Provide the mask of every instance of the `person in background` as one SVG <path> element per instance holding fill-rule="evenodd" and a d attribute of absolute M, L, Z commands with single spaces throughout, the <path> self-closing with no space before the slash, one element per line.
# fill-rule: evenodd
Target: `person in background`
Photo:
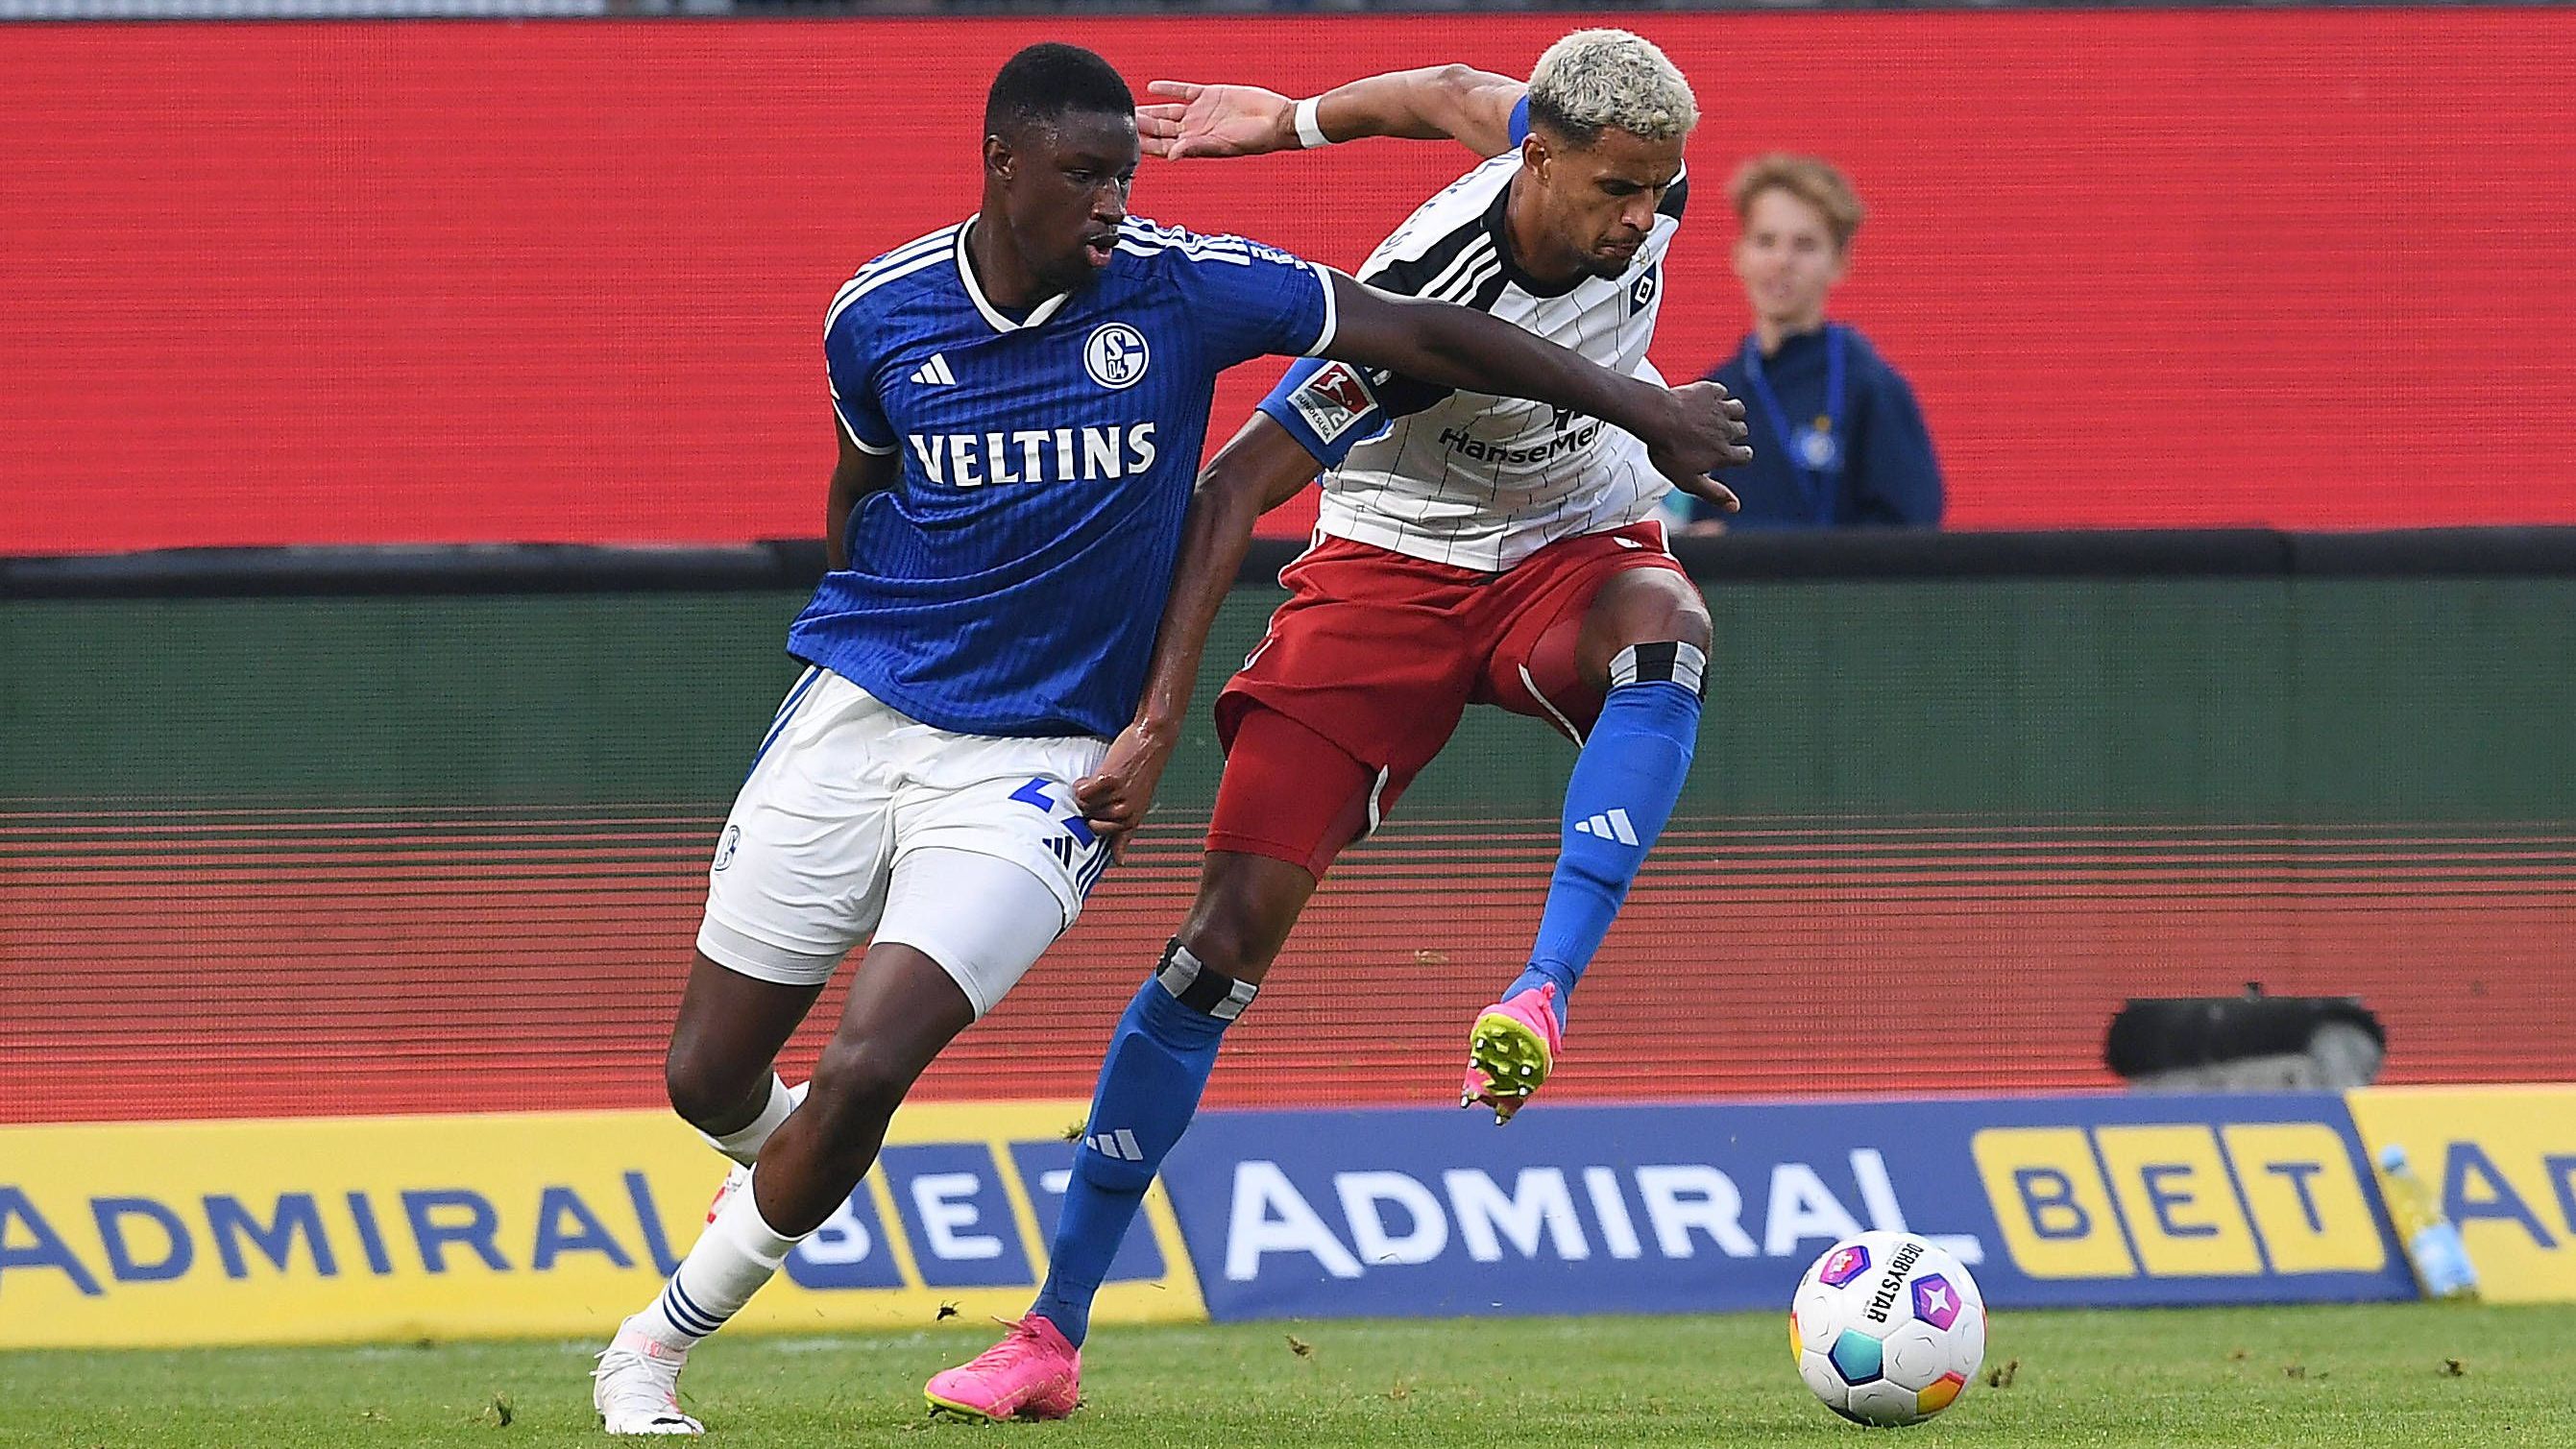
<path fill-rule="evenodd" d="M 1848 272 L 1851 244 L 1865 212 L 1846 176 L 1821 159 L 1774 153 L 1748 161 L 1733 177 L 1729 197 L 1741 224 L 1733 264 L 1746 289 L 1755 328 L 1735 353 L 1705 375 L 1746 401 L 1755 459 L 1714 475 L 1741 499 L 1741 512 L 1728 515 L 1684 494 L 1686 532 L 1713 533 L 1730 529 L 1938 526 L 1943 510 L 1943 483 L 1929 434 L 1911 387 L 1855 328 L 1826 318 L 1828 296 Z"/>

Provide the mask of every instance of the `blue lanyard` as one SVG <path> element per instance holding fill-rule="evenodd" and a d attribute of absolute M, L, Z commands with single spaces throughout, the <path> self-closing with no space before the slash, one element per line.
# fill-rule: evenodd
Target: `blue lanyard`
<path fill-rule="evenodd" d="M 1836 500 L 1835 477 L 1842 465 L 1841 425 L 1845 393 L 1846 329 L 1835 323 L 1825 327 L 1827 350 L 1827 386 L 1824 413 L 1808 428 L 1794 428 L 1763 367 L 1757 335 L 1748 335 L 1743 345 L 1742 360 L 1754 398 L 1767 414 L 1774 435 L 1799 482 L 1801 494 L 1818 526 L 1832 526 Z"/>

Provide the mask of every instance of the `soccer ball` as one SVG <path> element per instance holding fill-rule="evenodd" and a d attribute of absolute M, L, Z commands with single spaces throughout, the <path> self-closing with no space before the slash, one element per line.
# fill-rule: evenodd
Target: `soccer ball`
<path fill-rule="evenodd" d="M 1955 1402 L 1982 1363 L 1986 1323 L 1982 1294 L 1954 1255 L 1911 1233 L 1872 1231 L 1834 1245 L 1811 1266 L 1796 1289 L 1788 1326 L 1801 1377 L 1830 1410 L 1856 1422 L 1885 1428 L 1920 1423 Z"/>

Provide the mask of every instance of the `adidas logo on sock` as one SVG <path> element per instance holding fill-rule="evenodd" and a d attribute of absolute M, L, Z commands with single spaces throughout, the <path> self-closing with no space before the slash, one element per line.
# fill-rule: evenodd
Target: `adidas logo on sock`
<path fill-rule="evenodd" d="M 942 354 L 934 353 L 928 361 L 914 371 L 910 376 L 911 382 L 927 385 L 954 385 L 957 380 Z"/>
<path fill-rule="evenodd" d="M 1127 1161 L 1141 1162 L 1145 1159 L 1140 1145 L 1129 1129 L 1117 1129 L 1113 1132 L 1087 1136 L 1082 1139 L 1083 1143 L 1106 1156 Z"/>
<path fill-rule="evenodd" d="M 1640 843 L 1627 812 L 1622 808 L 1615 808 L 1603 814 L 1598 814 L 1577 823 L 1573 828 L 1578 832 L 1633 847 Z"/>

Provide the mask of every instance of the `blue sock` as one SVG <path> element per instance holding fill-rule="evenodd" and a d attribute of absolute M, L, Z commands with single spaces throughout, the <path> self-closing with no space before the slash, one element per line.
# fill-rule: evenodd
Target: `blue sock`
<path fill-rule="evenodd" d="M 1529 964 L 1505 996 L 1552 981 L 1559 988 L 1553 1004 L 1562 1027 L 1569 997 L 1600 945 L 1636 874 L 1678 801 L 1695 750 L 1706 656 L 1688 643 L 1665 642 L 1634 645 L 1614 657 L 1609 691 L 1597 723 L 1583 744 L 1567 788 L 1562 825 L 1562 845 Z"/>
<path fill-rule="evenodd" d="M 1185 1132 L 1205 1087 L 1225 1029 L 1254 996 L 1255 988 L 1202 965 L 1175 939 L 1155 976 L 1140 988 L 1112 1036 L 1052 1243 L 1049 1271 L 1031 1310 L 1049 1320 L 1077 1348 L 1085 1341 L 1091 1304 L 1162 1160 Z"/>

